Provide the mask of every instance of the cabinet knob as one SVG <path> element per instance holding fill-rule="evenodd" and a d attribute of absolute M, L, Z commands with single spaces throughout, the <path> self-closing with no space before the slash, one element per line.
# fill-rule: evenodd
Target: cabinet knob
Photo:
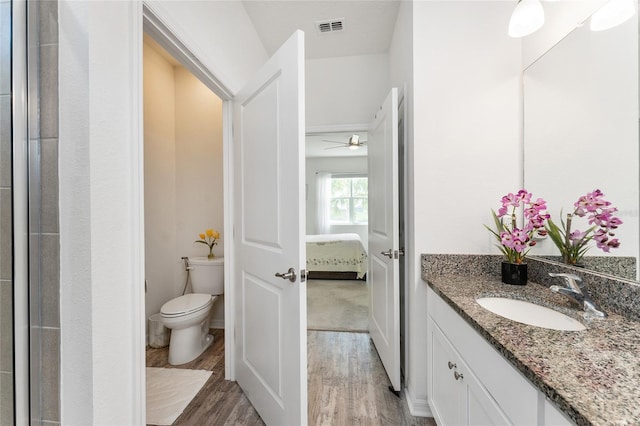
<path fill-rule="evenodd" d="M 456 364 L 451 362 L 452 361 L 448 361 L 448 368 L 451 369 L 457 368 L 457 365 Z"/>
<path fill-rule="evenodd" d="M 457 371 L 454 371 L 454 378 L 457 380 L 462 379 L 464 378 L 462 373 L 458 373 Z"/>

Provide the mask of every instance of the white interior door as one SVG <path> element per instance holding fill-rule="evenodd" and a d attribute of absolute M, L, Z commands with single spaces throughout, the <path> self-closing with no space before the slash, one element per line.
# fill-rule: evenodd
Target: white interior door
<path fill-rule="evenodd" d="M 400 359 L 399 270 L 399 214 L 398 191 L 398 93 L 395 87 L 389 94 L 369 127 L 368 134 L 369 224 L 369 261 L 368 280 L 370 288 L 370 307 L 369 332 L 395 391 L 401 391 Z"/>
<path fill-rule="evenodd" d="M 235 301 L 235 364 L 237 381 L 267 425 L 307 425 L 306 285 L 304 275 L 305 259 L 304 230 L 304 34 L 297 30 L 235 98 L 233 118 L 234 123 L 233 148 L 234 181 L 233 186 L 235 264 L 232 284 Z M 291 269 L 291 279 L 278 277 Z"/>

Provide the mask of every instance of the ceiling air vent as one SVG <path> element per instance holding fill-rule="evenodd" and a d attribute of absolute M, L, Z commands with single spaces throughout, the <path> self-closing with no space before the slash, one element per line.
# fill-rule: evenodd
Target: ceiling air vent
<path fill-rule="evenodd" d="M 320 21 L 316 22 L 316 27 L 319 33 L 327 33 L 341 31 L 345 30 L 344 19 L 330 19 L 332 20 Z"/>

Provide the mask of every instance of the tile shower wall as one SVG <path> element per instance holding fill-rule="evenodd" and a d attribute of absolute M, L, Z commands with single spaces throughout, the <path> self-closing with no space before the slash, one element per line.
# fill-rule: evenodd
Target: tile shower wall
<path fill-rule="evenodd" d="M 13 309 L 13 290 L 12 245 L 13 241 L 12 232 L 12 174 L 11 87 L 11 1 L 0 1 L 0 424 L 13 424 L 14 419 L 13 404 Z"/>
<path fill-rule="evenodd" d="M 60 287 L 59 258 L 58 171 L 58 1 L 38 2 L 28 2 L 29 36 L 29 137 L 30 259 L 30 277 L 31 363 L 31 412 L 32 424 L 60 424 L 60 349 L 59 292 Z"/>

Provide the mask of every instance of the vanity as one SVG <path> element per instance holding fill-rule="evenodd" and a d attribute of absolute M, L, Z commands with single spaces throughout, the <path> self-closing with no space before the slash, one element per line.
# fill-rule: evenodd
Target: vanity
<path fill-rule="evenodd" d="M 523 180 L 521 187 L 546 200 L 549 212 L 557 223 L 571 211 L 578 197 L 598 187 L 617 208 L 624 223 L 615 233 L 623 244 L 608 254 L 592 248 L 579 267 L 562 265 L 558 249 L 550 238 L 541 238 L 528 256 L 529 282 L 523 286 L 506 285 L 500 281 L 499 264 L 503 258 L 474 238 L 471 254 L 446 255 L 438 252 L 437 241 L 428 245 L 438 253 L 422 254 L 422 278 L 427 287 L 424 320 L 426 324 L 425 361 L 427 365 L 427 399 L 438 425 L 640 425 L 640 222 L 638 212 L 640 200 L 640 181 L 638 177 L 639 140 L 638 15 L 604 31 L 591 30 L 589 17 L 607 2 L 565 2 L 544 2 L 547 24 L 537 33 L 522 39 Z M 488 296 L 528 301 L 563 313 L 586 327 L 583 331 L 562 331 L 516 322 L 483 308 L 477 300 Z M 571 299 L 551 291 L 550 273 L 573 273 L 583 278 L 591 297 L 610 315 L 603 319 L 584 320 L 582 309 Z M 573 222 L 572 230 L 589 228 L 586 223 Z M 467 250 L 461 235 L 459 251 Z"/>
<path fill-rule="evenodd" d="M 604 320 L 584 320 L 581 310 L 568 299 L 552 292 L 547 287 L 530 282 L 523 286 L 512 286 L 501 283 L 499 277 L 487 275 L 439 275 L 424 273 L 422 277 L 428 287 L 427 305 L 428 387 L 429 403 L 438 425 L 571 425 L 624 425 L 640 424 L 640 323 L 612 313 Z M 528 301 L 551 308 L 579 321 L 587 327 L 585 331 L 563 331 L 538 327 L 513 321 L 493 313 L 479 305 L 476 300 L 483 297 L 501 297 Z"/>

